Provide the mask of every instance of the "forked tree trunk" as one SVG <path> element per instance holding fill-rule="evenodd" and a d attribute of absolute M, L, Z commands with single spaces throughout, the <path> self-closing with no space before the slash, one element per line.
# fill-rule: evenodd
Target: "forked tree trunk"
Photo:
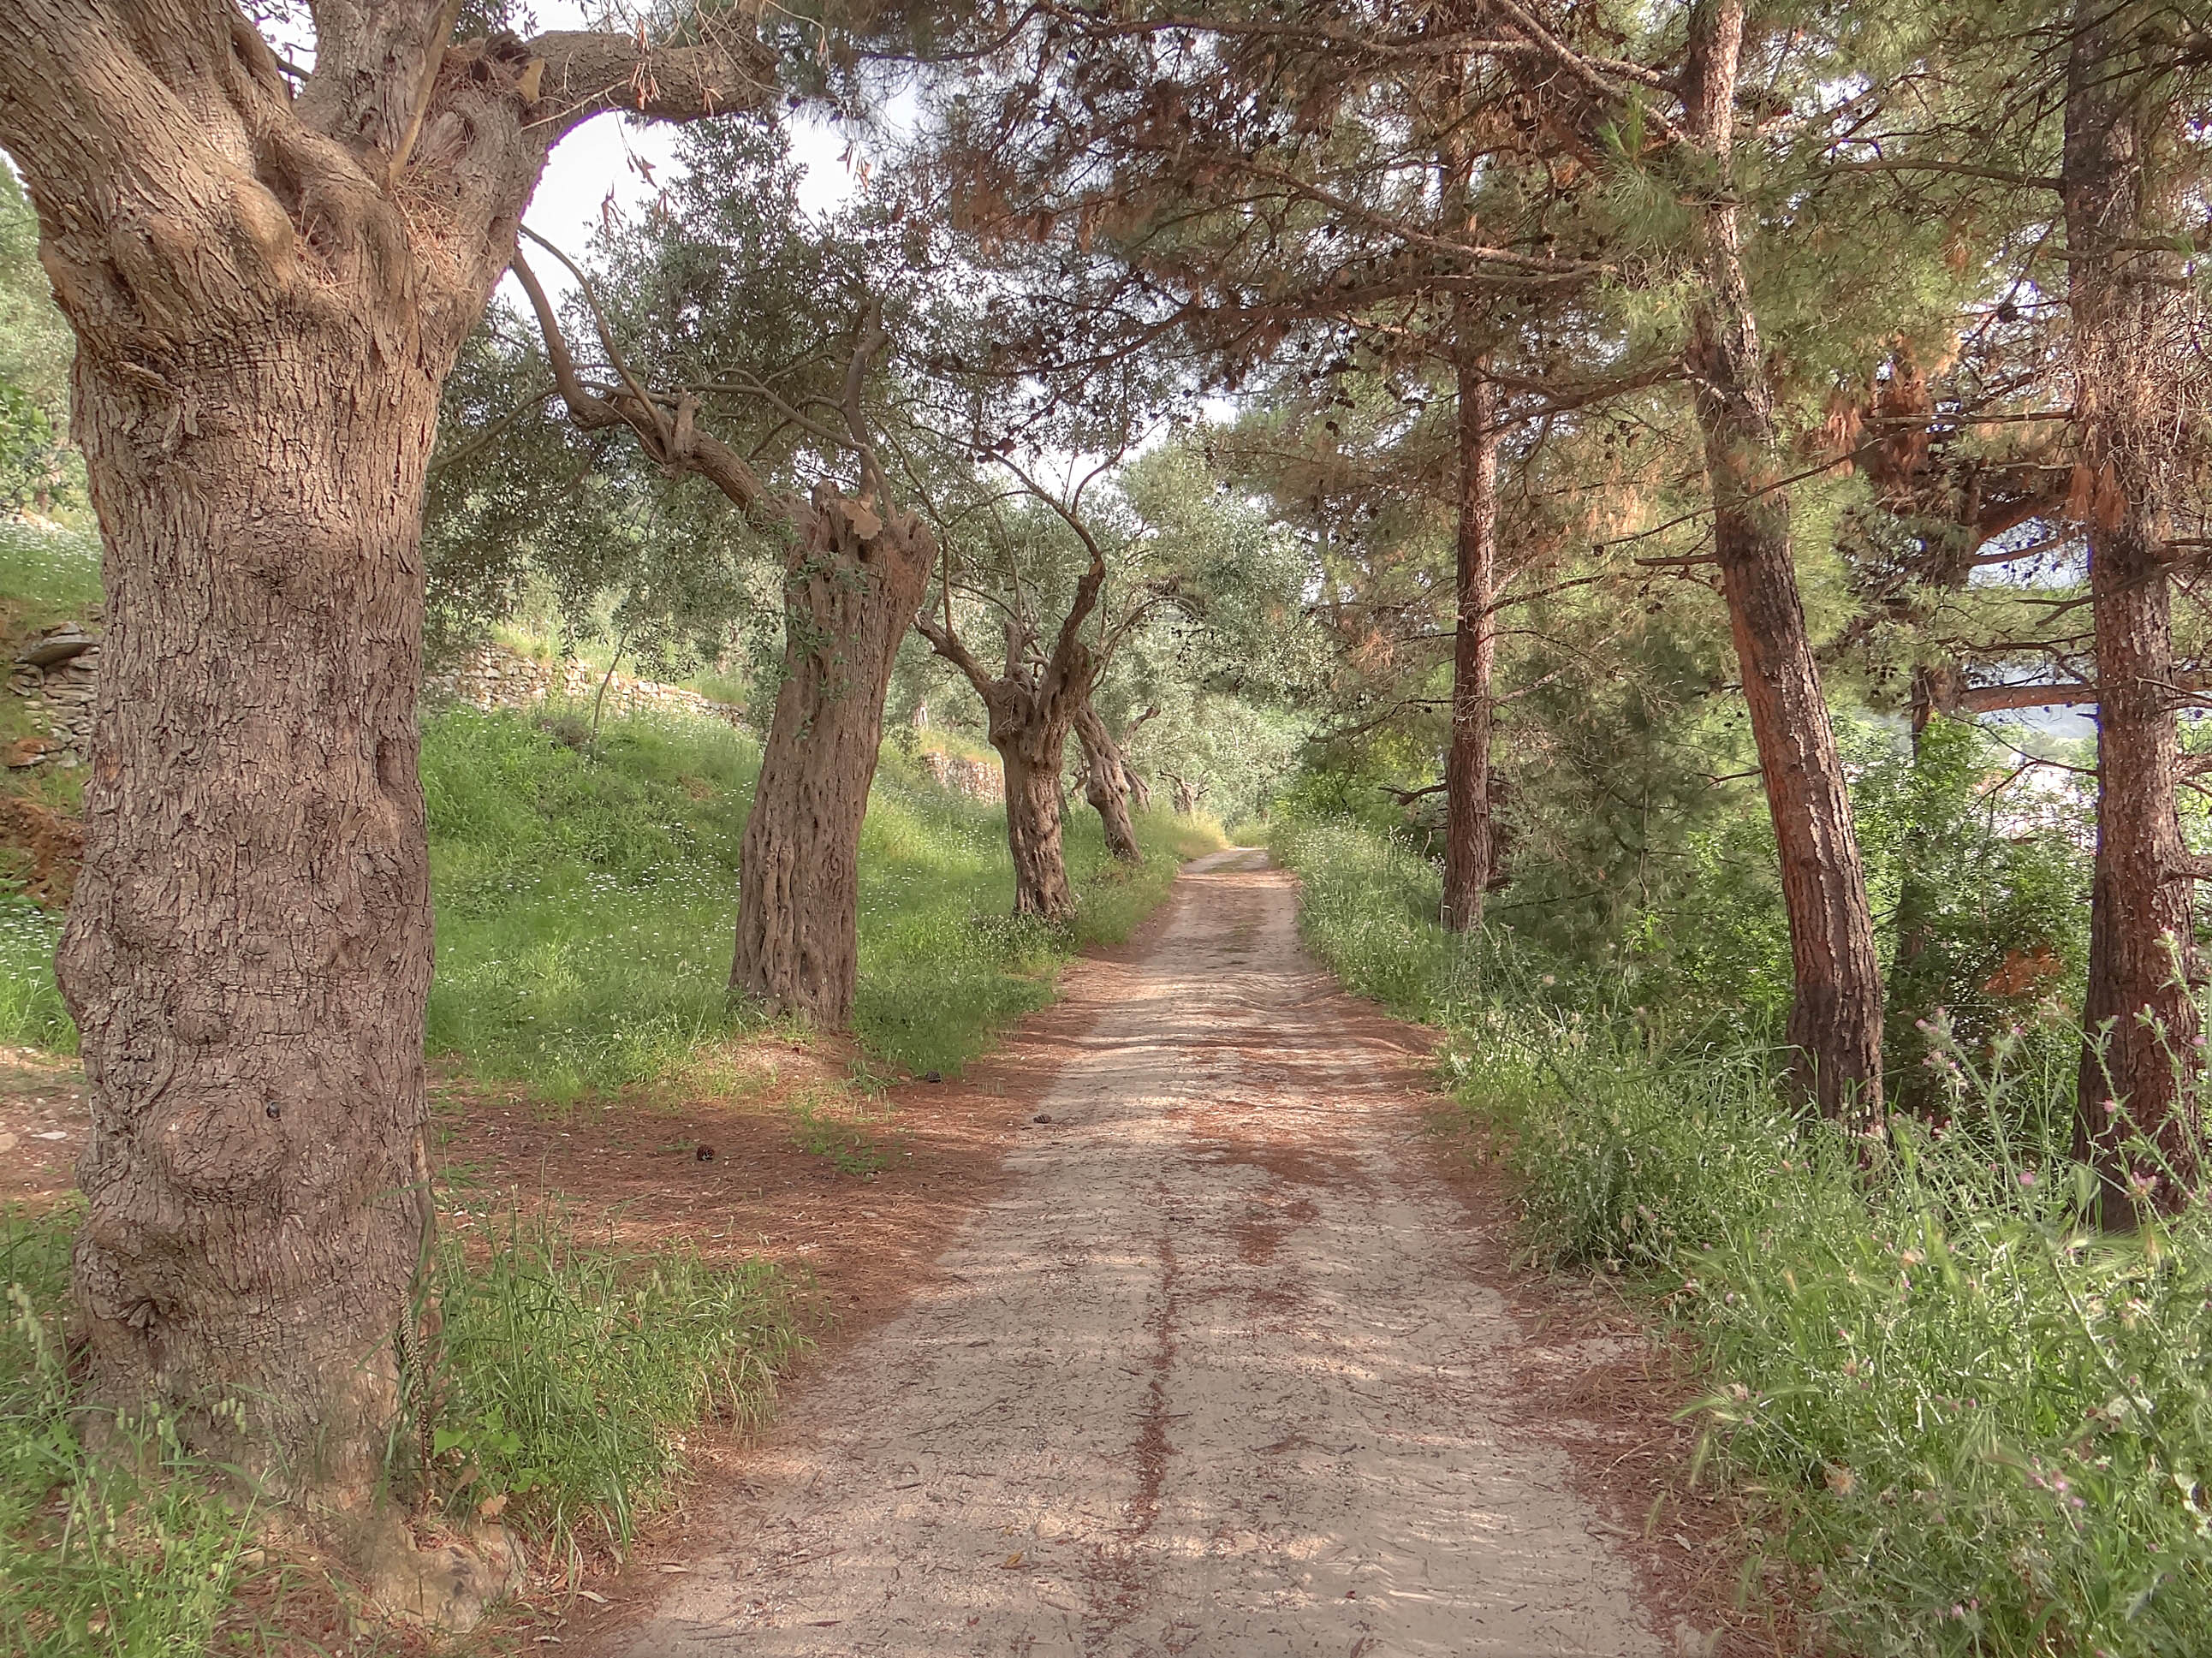
<path fill-rule="evenodd" d="M 83 865 L 57 968 L 82 1037 L 93 1117 L 75 1275 L 94 1397 L 131 1412 L 163 1409 L 194 1449 L 310 1494 L 320 1515 L 366 1510 L 398 1410 L 410 1299 L 430 1224 L 424 1155 L 423 1019 L 432 944 L 415 714 L 424 596 L 419 520 L 441 384 L 513 250 L 517 220 L 559 135 L 616 103 L 662 117 L 759 99 L 760 51 L 653 52 L 627 34 L 571 33 L 447 45 L 453 7 L 425 0 L 317 9 L 316 67 L 297 94 L 246 17 L 219 1 L 11 0 L 0 7 L 0 140 L 25 173 L 41 223 L 41 260 L 77 338 L 74 419 L 103 534 L 108 629 L 97 686 Z"/>
<path fill-rule="evenodd" d="M 2069 65 L 2063 177 L 2079 452 L 2075 508 L 2087 521 L 2099 689 L 2099 804 L 2083 1058 L 2079 1079 L 2076 1147 L 2100 1172 L 2104 1224 L 2127 1228 L 2148 1209 L 2175 1209 L 2187 1201 L 2201 1175 L 2197 1008 L 2187 981 L 2195 970 L 2190 859 L 2180 832 L 2174 774 L 2178 750 L 2166 507 L 2196 411 L 2185 404 L 2191 327 L 2172 257 L 2147 251 L 2145 152 L 2164 110 L 2157 90 L 2166 70 L 2139 58 L 2136 38 L 2149 12 L 2141 5 L 2079 0 Z M 2131 1155 L 2129 1142 L 2139 1134 L 2149 1146 Z"/>
<path fill-rule="evenodd" d="M 731 982 L 733 989 L 833 1030 L 849 1024 L 857 978 L 858 846 L 881 742 L 884 703 L 896 655 L 927 582 L 935 548 L 926 527 L 912 513 L 891 513 L 881 522 L 823 486 L 802 519 L 787 574 L 784 674 L 740 852 L 740 902 Z"/>
<path fill-rule="evenodd" d="M 74 421 L 103 525 L 107 614 L 85 801 L 86 851 L 57 968 L 81 1037 L 95 1122 L 79 1172 L 88 1206 L 76 1253 L 77 1290 L 100 1394 L 121 1406 L 160 1401 L 180 1414 L 187 1438 L 295 1484 L 365 1493 L 399 1398 L 399 1333 L 430 1220 L 424 1161 L 423 1018 L 431 963 L 426 841 L 415 714 L 423 602 L 419 514 L 444 363 L 380 349 L 366 319 L 293 313 L 149 372 L 93 346 L 78 355 Z"/>
<path fill-rule="evenodd" d="M 1015 876 L 1014 912 L 1057 922 L 1073 919 L 1077 907 L 1065 867 L 1062 841 L 1062 770 L 1066 740 L 1079 708 L 1086 706 L 1102 664 L 1079 634 L 1096 607 L 1107 570 L 1103 552 L 1072 508 L 1056 507 L 1091 553 L 1091 563 L 1079 581 L 1050 650 L 1039 663 L 1030 655 L 1035 635 L 1025 623 L 1007 622 L 1004 672 L 994 677 L 980 664 L 953 629 L 948 598 L 944 622 L 917 615 L 914 624 L 938 653 L 961 671 L 987 707 L 988 738 L 1002 762 L 1010 849 Z"/>
<path fill-rule="evenodd" d="M 1124 759 L 1101 716 L 1086 696 L 1076 711 L 1073 726 L 1085 757 L 1086 799 L 1100 817 L 1108 850 L 1115 859 L 1133 862 L 1141 859 L 1130 811 L 1128 774 Z"/>
<path fill-rule="evenodd" d="M 1455 653 L 1449 741 L 1445 771 L 1447 805 L 1443 918 L 1446 929 L 1464 933 L 1479 927 L 1493 865 L 1491 777 L 1493 720 L 1492 678 L 1496 651 L 1495 616 L 1498 445 L 1496 386 L 1471 355 L 1458 366 L 1458 449 L 1461 490 L 1456 556 Z"/>
<path fill-rule="evenodd" d="M 1778 849 L 1792 949 L 1794 999 L 1786 1029 L 1795 1082 L 1826 1115 L 1871 1114 L 1881 1102 L 1882 991 L 1866 882 L 1840 758 L 1794 573 L 1788 504 L 1772 414 L 1772 392 L 1740 254 L 1737 211 L 1726 183 L 1744 18 L 1742 0 L 1707 0 L 1692 21 L 1686 98 L 1692 134 L 1719 162 L 1721 178 L 1698 223 L 1704 289 L 1693 309 L 1688 355 L 1713 501 L 1716 550 Z"/>

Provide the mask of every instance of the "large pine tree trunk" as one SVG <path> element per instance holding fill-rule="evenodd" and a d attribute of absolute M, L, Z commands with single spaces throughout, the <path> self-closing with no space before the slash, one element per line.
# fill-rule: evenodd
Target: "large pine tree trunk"
<path fill-rule="evenodd" d="M 1002 761 L 1009 840 L 1016 884 L 1014 912 L 1057 922 L 1073 918 L 1076 905 L 1066 871 L 1062 840 L 1060 771 L 1067 726 L 1061 721 L 1003 720 L 994 708 L 990 738 Z"/>
<path fill-rule="evenodd" d="M 1880 1102 L 1882 993 L 1866 881 L 1838 752 L 1795 577 L 1787 495 L 1772 416 L 1772 393 L 1741 258 L 1737 212 L 1725 182 L 1744 18 L 1741 0 L 1712 0 L 1698 12 L 1691 42 L 1688 98 L 1692 133 L 1720 161 L 1720 186 L 1698 215 L 1703 291 L 1693 310 L 1688 354 L 1714 506 L 1715 544 L 1755 744 L 1776 836 L 1792 947 L 1794 998 L 1786 1030 L 1796 1083 L 1825 1114 L 1872 1112 Z"/>
<path fill-rule="evenodd" d="M 1456 613 L 1450 735 L 1445 769 L 1446 797 L 1443 924 L 1449 931 L 1466 932 L 1479 927 L 1493 862 L 1491 775 L 1493 714 L 1492 678 L 1497 647 L 1493 603 L 1496 585 L 1498 433 L 1496 386 L 1472 356 L 1458 365 L 1458 446 L 1461 490 L 1456 562 Z"/>
<path fill-rule="evenodd" d="M 365 1495 L 398 1399 L 401 1327 L 430 1219 L 424 1177 L 423 1017 L 432 959 L 426 847 L 415 714 L 423 600 L 419 513 L 444 362 L 392 344 L 332 307 L 313 321 L 291 313 L 148 369 L 90 345 L 78 355 L 75 422 L 104 531 L 107 615 L 85 804 L 86 854 L 58 962 L 58 979 L 81 1031 L 93 1116 L 76 1278 L 99 1393 L 121 1406 L 158 1401 L 181 1415 L 190 1442 L 292 1482 Z M 242 1420 L 210 1412 L 225 1400 L 244 1405 Z"/>
<path fill-rule="evenodd" d="M 2128 1227 L 2145 1207 L 2179 1207 L 2200 1174 L 2196 1006 L 2186 981 L 2195 967 L 2190 865 L 2180 831 L 2174 774 L 2178 747 L 2169 582 L 2166 568 L 2166 501 L 2194 410 L 2185 406 L 2184 373 L 2191 358 L 2187 310 L 2172 284 L 2172 258 L 2145 250 L 2145 150 L 2163 107 L 2153 91 L 2164 70 L 2136 58 L 2144 7 L 2080 0 L 2069 59 L 2063 173 L 2079 456 L 2075 505 L 2087 520 L 2100 700 L 2098 840 L 2093 888 L 2086 1044 L 2079 1082 L 2076 1148 L 2101 1171 L 2105 1224 Z M 2139 1133 L 2157 1148 L 2132 1169 L 2125 1142 Z"/>
<path fill-rule="evenodd" d="M 1131 816 L 1127 766 L 1097 711 L 1086 696 L 1074 713 L 1074 728 L 1085 756 L 1086 799 L 1100 817 L 1107 847 L 1115 859 L 1133 862 L 1141 859 Z"/>
<path fill-rule="evenodd" d="M 897 651 L 927 584 L 934 549 L 926 528 L 909 513 L 893 513 L 881 525 L 824 487 L 803 518 L 786 579 L 785 670 L 740 853 L 740 902 L 731 983 L 733 990 L 833 1030 L 850 1021 L 857 975 L 858 847 L 881 741 L 884 702 Z"/>

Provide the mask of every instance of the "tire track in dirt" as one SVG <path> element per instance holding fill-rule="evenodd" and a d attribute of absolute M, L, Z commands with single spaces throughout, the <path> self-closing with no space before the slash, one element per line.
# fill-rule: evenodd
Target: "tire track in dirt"
<path fill-rule="evenodd" d="M 692 1558 L 626 1649 L 635 1658 L 747 1655 L 1457 1655 L 1466 1658 L 1642 1658 L 1668 1651 L 1637 1608 L 1629 1565 L 1569 1483 L 1565 1455 L 1506 1430 L 1502 1408 L 1518 1333 L 1502 1298 L 1480 1279 L 1483 1248 L 1418 1139 L 1413 1055 L 1388 1042 L 1297 949 L 1291 881 L 1232 853 L 1189 866 L 1171 922 L 1066 1064 L 993 1200 L 969 1222 L 914 1303 L 811 1382 L 715 1512 L 697 1516 Z"/>

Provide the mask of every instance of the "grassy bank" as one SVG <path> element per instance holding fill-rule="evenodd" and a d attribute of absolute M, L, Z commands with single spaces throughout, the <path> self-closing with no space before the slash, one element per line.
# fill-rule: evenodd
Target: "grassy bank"
<path fill-rule="evenodd" d="M 1350 828 L 1279 827 L 1275 849 L 1301 875 L 1308 941 L 1350 987 L 1448 1031 L 1444 1063 L 1458 1097 L 1506 1149 L 1526 1204 L 1526 1242 L 1540 1260 L 1616 1269 L 1649 1295 L 1654 1313 L 1697 1333 L 1711 1370 L 1698 1409 L 1715 1476 L 1735 1482 L 1837 1635 L 1864 1653 L 2174 1657 L 2202 1651 L 2212 1621 L 2212 1230 L 2201 1213 L 2123 1241 L 2098 1237 L 2079 1222 L 2084 1188 L 2068 1157 L 2066 1034 L 2022 1024 L 1977 1054 L 1937 1042 L 1946 1121 L 1899 1123 L 1887 1140 L 1855 1140 L 1778 1105 L 1769 1053 L 1745 1042 L 1683 1047 L 1656 1037 L 1664 1023 L 1627 1000 L 1623 975 L 1582 975 L 1516 948 L 1510 933 L 1470 944 L 1440 930 L 1433 866 Z"/>
<path fill-rule="evenodd" d="M 737 731 L 703 721 L 611 721 L 592 749 L 572 722 L 462 709 L 440 713 L 424 721 L 422 774 L 430 822 L 438 960 L 428 1011 L 428 1048 L 483 1079 L 517 1082 L 553 1100 L 612 1090 L 668 1074 L 713 1044 L 750 1028 L 726 997 L 740 839 L 758 763 L 757 744 Z M 1094 814 L 1079 808 L 1067 826 L 1067 860 L 1081 909 L 1072 930 L 1014 920 L 1002 810 L 948 793 L 896 753 L 886 752 L 862 836 L 859 1036 L 886 1066 L 952 1072 L 986 1047 L 994 1030 L 1050 999 L 1052 975 L 1074 949 L 1125 938 L 1171 884 L 1178 860 L 1220 844 L 1212 828 L 1156 811 L 1139 818 L 1147 861 L 1132 872 L 1107 857 Z M 59 920 L 27 899 L 0 890 L 0 1043 L 71 1052 L 76 1041 L 50 972 Z"/>
<path fill-rule="evenodd" d="M 755 744 L 736 731 L 697 721 L 611 723 L 591 753 L 559 722 L 459 709 L 425 722 L 422 771 L 430 817 L 439 956 L 429 1011 L 429 1046 L 483 1078 L 519 1081 L 550 1097 L 609 1090 L 666 1073 L 722 1037 L 744 1032 L 748 1015 L 729 1009 L 726 987 L 735 916 L 738 847 L 759 759 Z M 1139 824 L 1147 860 L 1132 872 L 1107 858 L 1094 814 L 1081 810 L 1067 825 L 1067 859 L 1080 909 L 1072 930 L 1015 920 L 1003 811 L 945 791 L 895 752 L 885 753 L 860 843 L 860 971 L 855 1030 L 875 1058 L 902 1070 L 951 1072 L 982 1049 L 993 1030 L 1050 999 L 1052 975 L 1073 949 L 1124 937 L 1164 894 L 1180 859 L 1218 843 L 1210 830 L 1159 812 Z"/>

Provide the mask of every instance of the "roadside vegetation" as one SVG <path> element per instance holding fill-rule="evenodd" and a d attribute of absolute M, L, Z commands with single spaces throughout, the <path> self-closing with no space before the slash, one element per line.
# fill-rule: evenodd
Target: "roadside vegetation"
<path fill-rule="evenodd" d="M 1594 962 L 1504 924 L 1457 937 L 1437 926 L 1441 872 L 1401 839 L 1340 819 L 1276 823 L 1274 849 L 1300 876 L 1307 941 L 1351 987 L 1444 1031 L 1443 1078 L 1517 1178 L 1526 1250 L 1538 1263 L 1617 1273 L 1657 1319 L 1695 1336 L 1704 1354 L 1702 1479 L 1726 1480 L 1767 1532 L 1774 1558 L 1834 1634 L 1865 1654 L 2175 1655 L 2197 1650 L 2212 1620 L 2212 1234 L 2199 1207 L 2119 1236 L 2089 1224 L 2094 1183 L 2072 1157 L 2071 1097 L 2077 1042 L 2055 1002 L 2031 996 L 1983 1035 L 1944 1019 L 1928 1039 L 1929 1110 L 1893 1114 L 1871 1138 L 1787 1104 L 1776 1032 L 1685 988 L 1674 963 L 1705 926 L 1727 932 L 1725 909 L 1673 918 L 1673 952 L 1648 948 Z M 2007 895 L 1989 886 L 1957 895 L 1963 907 L 1993 906 Z M 1745 968 L 1780 971 L 1772 953 Z"/>
<path fill-rule="evenodd" d="M 593 738 L 587 707 L 526 710 L 445 709 L 424 720 L 423 763 L 439 947 L 428 1020 L 429 1053 L 460 1082 L 514 1092 L 549 1110 L 635 1096 L 641 1108 L 714 1082 L 720 1059 L 761 1035 L 803 1035 L 728 997 L 738 846 L 760 758 L 757 741 L 739 729 L 689 717 L 605 720 Z M 395 1442 L 391 1479 L 419 1513 L 461 1525 L 491 1517 L 518 1533 L 555 1586 L 580 1584 L 589 1564 L 626 1550 L 641 1522 L 681 1497 L 702 1423 L 756 1426 L 772 1412 L 777 1376 L 808 1344 L 805 1285 L 766 1260 L 708 1260 L 684 1247 L 644 1254 L 461 1179 L 441 1193 L 447 1218 L 424 1287 L 440 1329 L 427 1421 L 411 1417 Z M 0 1649 L 38 1658 L 292 1650 L 308 1619 L 338 1616 L 325 1573 L 267 1542 L 270 1515 L 155 1414 L 119 1425 L 127 1455 L 98 1446 L 67 1354 L 69 1242 L 80 1216 L 69 1208 L 0 1218 Z M 861 837 L 860 1063 L 872 1076 L 956 1072 L 1012 1020 L 1050 999 L 1057 969 L 1084 944 L 1123 938 L 1164 896 L 1180 860 L 1221 843 L 1211 821 L 1140 812 L 1141 864 L 1109 859 L 1095 818 L 1069 823 L 1067 859 L 1078 912 L 1066 926 L 1013 916 L 1003 810 L 945 790 L 896 744 L 887 744 Z M 61 915 L 21 890 L 26 865 L 0 892 L 0 1044 L 68 1054 L 76 1040 L 52 975 Z M 0 531 L 11 637 L 86 613 L 100 590 L 80 533 Z M 794 1133 L 855 1175 L 872 1145 L 830 1101 L 794 1105 Z M 70 774 L 46 769 L 37 786 L 49 794 Z M 931 744 L 979 752 L 954 733 Z"/>

